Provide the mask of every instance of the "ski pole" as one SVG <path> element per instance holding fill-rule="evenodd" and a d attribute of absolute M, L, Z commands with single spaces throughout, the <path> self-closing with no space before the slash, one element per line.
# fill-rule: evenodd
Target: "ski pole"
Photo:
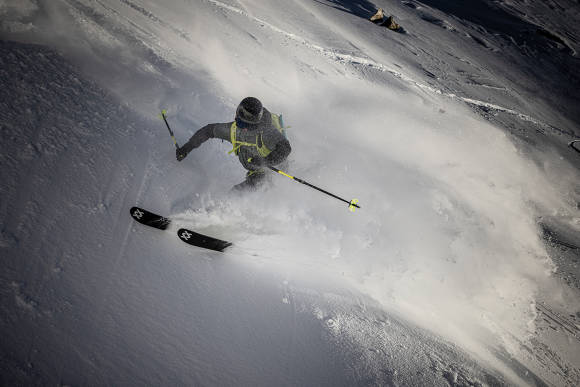
<path fill-rule="evenodd" d="M 169 131 L 171 137 L 173 141 L 176 148 L 177 149 L 179 149 L 179 147 L 176 141 L 174 134 L 171 129 L 168 123 L 166 118 L 167 116 L 167 112 L 164 108 L 159 116 L 159 117 L 163 119 Z"/>
<path fill-rule="evenodd" d="M 353 212 L 355 211 L 355 207 L 360 209 L 361 208 L 358 203 L 358 199 L 353 199 L 350 201 L 344 199 L 338 196 L 320 188 L 305 181 L 299 178 L 290 175 L 274 167 L 270 166 L 269 167 L 271 170 L 289 178 L 303 184 L 315 189 L 323 193 L 335 198 L 348 204 L 349 204 L 349 210 Z"/>

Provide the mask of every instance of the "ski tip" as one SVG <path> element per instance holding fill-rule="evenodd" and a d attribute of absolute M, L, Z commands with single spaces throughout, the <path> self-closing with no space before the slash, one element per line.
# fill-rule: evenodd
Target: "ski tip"
<path fill-rule="evenodd" d="M 184 228 L 180 228 L 177 233 L 179 238 L 184 242 L 190 245 L 199 247 L 220 252 L 223 252 L 224 250 L 232 245 L 233 243 L 222 240 L 201 234 Z"/>
<path fill-rule="evenodd" d="M 137 218 L 139 217 L 139 213 L 143 210 L 141 208 L 134 206 L 130 208 L 130 213 L 133 218 Z"/>
<path fill-rule="evenodd" d="M 171 220 L 162 216 L 143 209 L 135 206 L 130 208 L 130 213 L 131 217 L 136 221 L 142 224 L 163 230 L 167 229 L 171 222 Z"/>

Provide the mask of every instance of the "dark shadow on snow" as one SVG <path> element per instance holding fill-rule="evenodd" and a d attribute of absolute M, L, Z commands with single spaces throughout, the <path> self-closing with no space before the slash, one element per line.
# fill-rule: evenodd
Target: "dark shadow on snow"
<path fill-rule="evenodd" d="M 554 32 L 545 30 L 537 25 L 525 21 L 497 6 L 485 1 L 463 0 L 418 0 L 418 2 L 481 27 L 487 32 L 498 33 L 513 38 L 518 45 L 531 44 L 545 46 L 546 40 L 551 41 L 559 45 L 566 54 L 575 55 L 574 50 L 562 39 Z"/>
<path fill-rule="evenodd" d="M 510 14 L 498 7 L 493 6 L 483 1 L 467 1 L 431 0 L 420 0 L 419 2 L 425 5 L 469 22 L 480 26 L 487 30 L 512 36 L 516 32 L 520 33 L 532 31 L 535 31 L 537 27 L 522 20 Z"/>
<path fill-rule="evenodd" d="M 359 17 L 364 18 L 368 20 L 372 15 L 376 13 L 378 9 L 375 4 L 369 1 L 363 0 L 353 0 L 349 1 L 331 0 L 323 1 L 317 0 L 313 0 L 316 2 L 323 5 L 331 7 L 338 10 L 352 14 Z"/>

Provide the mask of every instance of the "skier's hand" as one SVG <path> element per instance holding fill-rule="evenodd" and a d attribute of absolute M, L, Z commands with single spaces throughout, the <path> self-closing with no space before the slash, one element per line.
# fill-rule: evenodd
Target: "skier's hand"
<path fill-rule="evenodd" d="M 187 155 L 187 151 L 186 151 L 182 148 L 176 148 L 176 157 L 177 161 L 182 161 Z"/>

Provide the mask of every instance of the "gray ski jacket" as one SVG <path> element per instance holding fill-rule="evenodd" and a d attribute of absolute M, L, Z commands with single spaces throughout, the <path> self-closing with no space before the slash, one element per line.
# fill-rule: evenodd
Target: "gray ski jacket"
<path fill-rule="evenodd" d="M 255 125 L 251 125 L 247 128 L 238 128 L 235 122 L 217 123 L 209 124 L 198 130 L 181 149 L 187 153 L 198 147 L 203 143 L 211 138 L 215 138 L 225 140 L 233 144 L 232 152 L 237 155 L 243 167 L 250 171 L 260 170 L 262 165 L 270 166 L 274 166 L 282 162 L 287 158 L 291 151 L 290 143 L 273 122 L 273 115 L 268 110 L 264 108 L 263 116 L 261 122 Z"/>

